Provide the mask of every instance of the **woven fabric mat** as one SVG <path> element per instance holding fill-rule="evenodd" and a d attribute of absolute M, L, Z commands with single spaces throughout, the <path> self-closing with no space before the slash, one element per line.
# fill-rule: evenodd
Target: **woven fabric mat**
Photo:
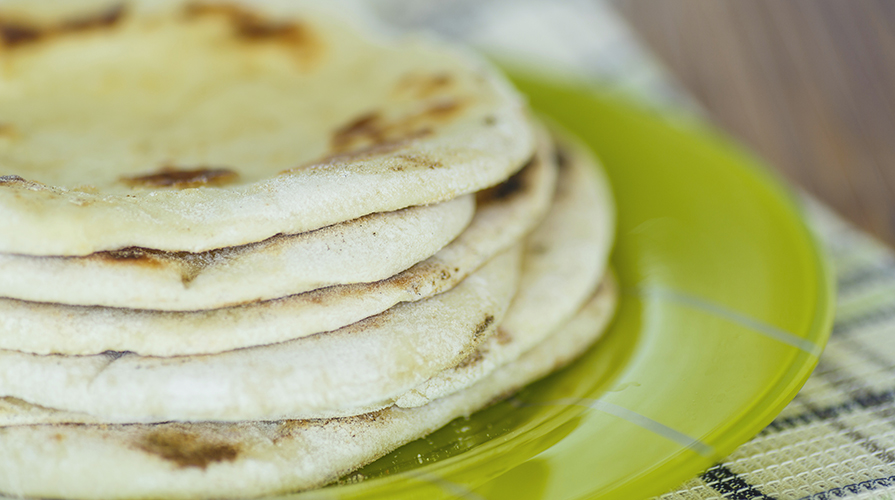
<path fill-rule="evenodd" d="M 895 254 L 807 198 L 809 219 L 832 258 L 838 283 L 838 300 L 834 333 L 815 371 L 795 400 L 762 432 L 720 463 L 660 498 L 664 500 L 689 499 L 895 499 Z M 498 57 L 539 65 L 547 71 L 591 79 L 607 89 L 634 95 L 648 105 L 673 114 L 701 115 L 701 111 L 650 56 L 607 2 L 593 0 L 413 0 L 374 0 L 369 4 L 382 20 L 394 27 L 412 29 L 423 27 L 476 46 Z"/>

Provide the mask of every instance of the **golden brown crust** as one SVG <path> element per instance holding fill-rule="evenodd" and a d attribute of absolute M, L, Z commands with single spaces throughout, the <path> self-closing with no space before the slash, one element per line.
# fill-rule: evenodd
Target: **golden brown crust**
<path fill-rule="evenodd" d="M 236 172 L 228 168 L 217 168 L 203 167 L 188 169 L 168 165 L 163 167 L 157 172 L 133 176 L 121 177 L 123 182 L 133 187 L 156 188 L 192 188 L 202 186 L 222 186 L 235 182 L 239 176 Z"/>
<path fill-rule="evenodd" d="M 330 146 L 335 153 L 344 153 L 385 144 L 399 143 L 408 139 L 420 137 L 430 134 L 434 126 L 446 122 L 462 111 L 465 105 L 462 100 L 451 98 L 436 101 L 428 104 L 420 111 L 395 118 L 387 118 L 381 111 L 372 111 L 366 112 L 350 120 L 342 126 L 336 128 L 331 137 Z"/>
<path fill-rule="evenodd" d="M 10 49 L 40 42 L 53 37 L 106 29 L 113 27 L 124 17 L 125 9 L 123 4 L 118 4 L 98 12 L 60 21 L 54 24 L 42 25 L 26 20 L 9 18 L 5 19 L 0 18 L 0 42 L 4 48 Z"/>
<path fill-rule="evenodd" d="M 134 446 L 143 451 L 175 463 L 179 468 L 194 467 L 205 469 L 212 463 L 223 462 L 232 462 L 239 456 L 240 448 L 237 444 L 226 442 L 216 442 L 210 439 L 205 435 L 190 431 L 191 426 L 187 424 L 169 424 L 152 428 L 140 437 Z"/>
<path fill-rule="evenodd" d="M 199 20 L 205 18 L 223 18 L 230 24 L 233 39 L 244 45 L 275 45 L 291 52 L 304 69 L 310 69 L 321 59 L 326 48 L 323 41 L 308 24 L 293 19 L 287 20 L 269 18 L 244 6 L 233 3 L 212 2 L 214 3 L 194 2 L 185 6 L 184 12 L 188 20 Z"/>

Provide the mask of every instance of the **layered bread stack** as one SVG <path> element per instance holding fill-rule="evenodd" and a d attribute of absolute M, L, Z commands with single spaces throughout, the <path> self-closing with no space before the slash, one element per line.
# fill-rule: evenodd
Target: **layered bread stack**
<path fill-rule="evenodd" d="M 523 100 L 493 68 L 462 50 L 424 39 L 383 40 L 357 31 L 326 13 L 292 2 L 251 8 L 233 3 L 146 3 L 0 2 L 0 407 L 0 494 L 57 498 L 191 498 L 250 497 L 319 487 L 472 411 L 567 363 L 591 344 L 611 317 L 617 292 L 606 268 L 615 217 L 608 188 L 589 153 L 569 139 L 556 140 L 534 121 Z"/>

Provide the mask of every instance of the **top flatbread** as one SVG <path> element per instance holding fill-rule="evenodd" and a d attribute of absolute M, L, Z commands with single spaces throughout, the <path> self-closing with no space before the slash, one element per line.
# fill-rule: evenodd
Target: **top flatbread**
<path fill-rule="evenodd" d="M 134 246 L 161 250 L 197 252 L 260 241 L 279 233 L 300 233 L 372 213 L 443 201 L 499 183 L 521 167 L 534 151 L 534 137 L 520 98 L 489 65 L 471 56 L 430 41 L 406 40 L 397 43 L 374 40 L 310 10 L 279 17 L 231 4 L 193 4 L 164 12 L 142 13 L 142 5 L 92 11 L 60 19 L 34 18 L 21 10 L 39 2 L 20 2 L 18 11 L 0 11 L 5 28 L 0 34 L 0 107 L 3 111 L 0 138 L 0 252 L 36 255 L 79 255 Z"/>

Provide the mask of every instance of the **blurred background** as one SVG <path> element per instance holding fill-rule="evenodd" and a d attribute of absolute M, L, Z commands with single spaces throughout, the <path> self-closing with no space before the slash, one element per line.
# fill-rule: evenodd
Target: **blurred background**
<path fill-rule="evenodd" d="M 716 123 L 750 147 L 794 182 L 890 245 L 895 245 L 895 2 L 888 0 L 766 0 L 734 1 L 700 0 L 617 0 L 612 2 L 686 89 L 698 99 Z"/>
<path fill-rule="evenodd" d="M 783 174 L 790 181 L 891 246 L 895 245 L 895 0 L 759 0 L 739 1 L 707 0 L 371 0 L 379 17 L 392 26 L 409 29 L 424 27 L 477 46 L 504 59 L 538 64 L 554 71 L 584 75 L 666 105 L 697 109 Z M 632 36 L 640 38 L 646 51 L 629 42 Z M 626 20 L 631 32 L 617 21 L 619 16 Z"/>

